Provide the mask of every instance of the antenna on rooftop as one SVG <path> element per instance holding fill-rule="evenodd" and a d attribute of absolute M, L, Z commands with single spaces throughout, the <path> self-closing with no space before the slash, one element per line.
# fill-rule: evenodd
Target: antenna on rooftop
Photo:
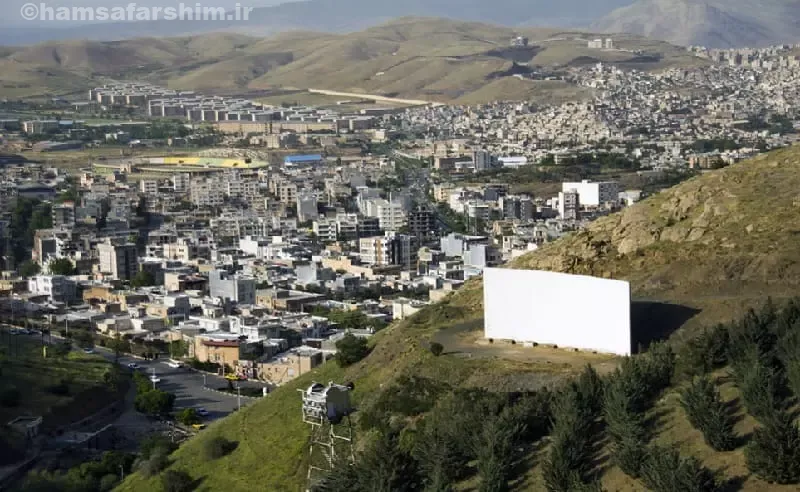
<path fill-rule="evenodd" d="M 356 409 L 351 403 L 350 394 L 354 387 L 352 383 L 341 385 L 329 382 L 327 386 L 314 382 L 306 390 L 299 390 L 302 395 L 302 414 L 303 422 L 311 426 L 311 436 L 309 440 L 309 463 L 307 475 L 308 486 L 307 491 L 312 491 L 321 479 L 335 472 L 338 465 L 343 462 L 350 464 L 355 463 L 352 422 L 350 416 Z"/>

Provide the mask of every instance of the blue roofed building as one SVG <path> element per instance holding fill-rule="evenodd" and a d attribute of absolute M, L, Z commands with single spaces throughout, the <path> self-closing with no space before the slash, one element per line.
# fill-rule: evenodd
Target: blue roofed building
<path fill-rule="evenodd" d="M 285 157 L 284 162 L 284 167 L 303 167 L 321 165 L 324 161 L 323 156 L 318 154 L 311 154 L 307 155 L 290 155 Z"/>

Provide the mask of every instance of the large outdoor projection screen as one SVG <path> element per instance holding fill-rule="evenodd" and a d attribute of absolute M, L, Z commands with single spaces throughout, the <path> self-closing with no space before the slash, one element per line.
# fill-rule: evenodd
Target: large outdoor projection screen
<path fill-rule="evenodd" d="M 630 287 L 629 282 L 543 271 L 487 268 L 483 271 L 485 337 L 498 340 L 513 340 L 517 342 L 532 342 L 625 355 L 631 354 Z"/>

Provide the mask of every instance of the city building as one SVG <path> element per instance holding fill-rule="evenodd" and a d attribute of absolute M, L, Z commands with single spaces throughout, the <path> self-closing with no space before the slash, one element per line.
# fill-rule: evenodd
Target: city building
<path fill-rule="evenodd" d="M 110 274 L 114 279 L 123 280 L 131 280 L 138 272 L 138 256 L 135 244 L 128 243 L 122 244 L 115 244 L 111 239 L 107 239 L 106 241 L 97 245 L 98 258 L 99 262 L 99 272 L 106 274 Z"/>
<path fill-rule="evenodd" d="M 236 274 L 231 274 L 225 271 L 219 270 L 214 270 L 209 273 L 209 290 L 210 296 L 216 298 L 227 299 L 240 304 L 247 305 L 251 305 L 256 303 L 256 281 L 253 277 Z"/>

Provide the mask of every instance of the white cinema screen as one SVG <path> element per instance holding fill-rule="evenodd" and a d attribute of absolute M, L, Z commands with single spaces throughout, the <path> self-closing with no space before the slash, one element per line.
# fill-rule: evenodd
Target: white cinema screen
<path fill-rule="evenodd" d="M 486 268 L 483 273 L 485 338 L 501 340 L 513 340 L 517 342 L 536 342 L 540 344 L 583 349 L 622 355 L 631 354 L 630 287 L 629 282 L 585 276 L 534 270 L 520 270 L 497 268 Z"/>

